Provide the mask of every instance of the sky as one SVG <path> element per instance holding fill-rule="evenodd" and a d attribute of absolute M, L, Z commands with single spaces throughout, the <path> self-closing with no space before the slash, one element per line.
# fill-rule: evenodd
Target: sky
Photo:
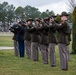
<path fill-rule="evenodd" d="M 52 10 L 56 13 L 54 14 L 59 14 L 63 11 L 69 12 L 68 9 L 67 0 L 0 0 L 0 4 L 1 3 L 5 1 L 9 3 L 10 4 L 12 4 L 16 7 L 20 6 L 24 7 L 28 5 L 38 8 L 40 12 L 41 11 L 42 12 L 47 10 L 48 8 L 51 12 Z"/>

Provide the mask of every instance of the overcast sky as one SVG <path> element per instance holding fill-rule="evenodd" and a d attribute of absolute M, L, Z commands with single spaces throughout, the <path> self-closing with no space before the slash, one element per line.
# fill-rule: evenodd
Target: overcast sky
<path fill-rule="evenodd" d="M 51 10 L 49 11 L 53 10 L 55 13 L 56 15 L 58 13 L 59 14 L 63 11 L 67 11 L 68 13 L 68 9 L 67 0 L 0 0 L 0 3 L 4 2 L 5 1 L 6 1 L 10 4 L 12 4 L 16 7 L 20 6 L 25 7 L 27 5 L 33 6 L 38 8 L 41 12 L 45 11 L 47 9 Z"/>

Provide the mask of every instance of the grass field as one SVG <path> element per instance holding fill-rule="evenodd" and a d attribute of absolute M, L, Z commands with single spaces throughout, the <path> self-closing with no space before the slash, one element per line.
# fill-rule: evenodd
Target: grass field
<path fill-rule="evenodd" d="M 16 57 L 14 55 L 14 50 L 1 50 L 0 53 L 0 75 L 76 75 L 76 55 L 71 55 L 71 59 L 69 63 L 69 70 L 68 71 L 64 71 L 60 70 L 60 61 L 58 47 L 56 47 L 56 54 L 57 60 L 56 58 L 57 62 L 57 67 L 52 68 L 51 66 L 50 68 L 50 63 L 47 65 L 42 64 L 41 51 L 39 54 L 39 62 L 35 62 L 31 60 L 33 59 L 26 59 L 26 55 L 24 58 Z M 0 46 L 13 46 L 13 41 L 10 39 L 13 37 L 0 37 Z M 70 48 L 71 50 L 71 46 L 70 44 Z M 9 44 L 8 42 L 9 40 Z"/>
<path fill-rule="evenodd" d="M 0 46 L 13 46 L 13 43 L 12 36 L 0 36 Z"/>

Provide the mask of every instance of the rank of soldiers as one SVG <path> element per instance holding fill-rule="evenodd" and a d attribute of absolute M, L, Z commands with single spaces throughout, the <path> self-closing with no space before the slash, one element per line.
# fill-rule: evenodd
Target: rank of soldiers
<path fill-rule="evenodd" d="M 68 23 L 68 16 L 69 16 L 66 12 L 62 12 L 60 16 L 61 17 L 61 21 L 59 24 L 59 22 L 55 20 L 56 16 L 53 16 L 53 15 L 48 18 L 43 19 L 39 18 L 37 18 L 34 20 L 31 18 L 29 18 L 26 22 L 22 21 L 21 21 L 16 24 L 15 24 L 10 28 L 11 32 L 15 33 L 14 34 L 14 38 L 13 36 L 14 43 L 15 55 L 17 56 L 19 55 L 20 57 L 24 57 L 25 52 L 26 54 L 27 59 L 33 58 L 31 59 L 34 61 L 39 61 L 39 51 L 41 51 L 42 59 L 43 64 L 48 64 L 48 56 L 50 56 L 50 65 L 51 67 L 55 67 L 57 66 L 56 63 L 56 58 L 55 47 L 57 44 L 59 48 L 60 58 L 61 70 L 63 70 L 67 71 L 68 69 L 68 61 L 70 60 L 69 49 L 69 45 L 71 40 L 70 35 L 71 34 L 70 27 Z"/>

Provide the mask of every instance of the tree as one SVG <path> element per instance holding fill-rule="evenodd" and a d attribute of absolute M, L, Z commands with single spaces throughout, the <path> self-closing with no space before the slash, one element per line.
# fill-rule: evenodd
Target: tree
<path fill-rule="evenodd" d="M 48 17 L 48 14 L 46 12 L 42 12 L 40 17 L 44 19 L 44 18 Z"/>
<path fill-rule="evenodd" d="M 76 6 L 76 0 L 68 0 L 68 4 L 69 6 L 70 12 L 74 12 L 73 11 Z"/>
<path fill-rule="evenodd" d="M 6 24 L 5 23 L 7 16 L 7 12 L 8 2 L 3 2 L 0 6 L 1 10 L 0 11 L 0 17 L 3 24 L 4 30 L 5 31 Z"/>
<path fill-rule="evenodd" d="M 73 12 L 72 15 L 73 27 L 73 36 L 72 34 L 73 39 L 72 46 L 73 52 L 71 52 L 76 54 L 76 7 L 75 7 Z"/>
<path fill-rule="evenodd" d="M 69 14 L 68 18 L 68 22 L 71 23 L 72 23 L 72 13 L 69 12 L 68 14 Z"/>
<path fill-rule="evenodd" d="M 16 16 L 21 17 L 19 18 L 24 19 L 25 18 L 24 15 L 25 14 L 24 9 L 23 7 L 19 6 L 15 11 Z"/>
<path fill-rule="evenodd" d="M 14 13 L 15 7 L 13 5 L 9 5 L 8 2 L 2 2 L 4 3 L 0 4 L 0 21 L 4 24 L 2 26 L 4 27 L 4 31 L 5 31 L 7 30 L 5 28 L 10 25 L 8 24 L 11 23 L 13 18 L 14 18 Z M 6 25 L 6 23 L 7 23 L 7 24 Z"/>
<path fill-rule="evenodd" d="M 3 8 L 2 4 L 0 4 L 0 21 L 2 21 L 2 15 L 3 13 L 2 14 L 3 10 L 2 12 Z"/>
<path fill-rule="evenodd" d="M 53 10 L 49 12 L 49 16 L 54 15 L 55 15 L 54 11 Z"/>
<path fill-rule="evenodd" d="M 7 19 L 8 23 L 12 24 L 11 23 L 14 18 L 15 8 L 13 5 L 8 5 L 7 14 Z"/>
<path fill-rule="evenodd" d="M 25 7 L 25 14 L 27 19 L 30 18 L 36 19 L 34 18 L 39 17 L 40 17 L 41 12 L 40 12 L 38 8 L 32 7 L 28 5 Z"/>
<path fill-rule="evenodd" d="M 44 12 L 42 12 L 40 17 L 43 18 L 50 17 L 51 15 L 55 15 L 53 11 L 49 11 L 48 9 Z"/>
<path fill-rule="evenodd" d="M 57 14 L 56 21 L 58 21 L 60 24 L 61 21 L 61 17 L 58 15 Z"/>
<path fill-rule="evenodd" d="M 5 18 L 7 15 L 7 11 L 8 3 L 7 2 L 3 2 L 1 6 L 2 6 L 1 14 L 2 13 L 1 15 L 3 16 L 1 16 L 2 20 L 2 22 L 5 22 Z"/>

